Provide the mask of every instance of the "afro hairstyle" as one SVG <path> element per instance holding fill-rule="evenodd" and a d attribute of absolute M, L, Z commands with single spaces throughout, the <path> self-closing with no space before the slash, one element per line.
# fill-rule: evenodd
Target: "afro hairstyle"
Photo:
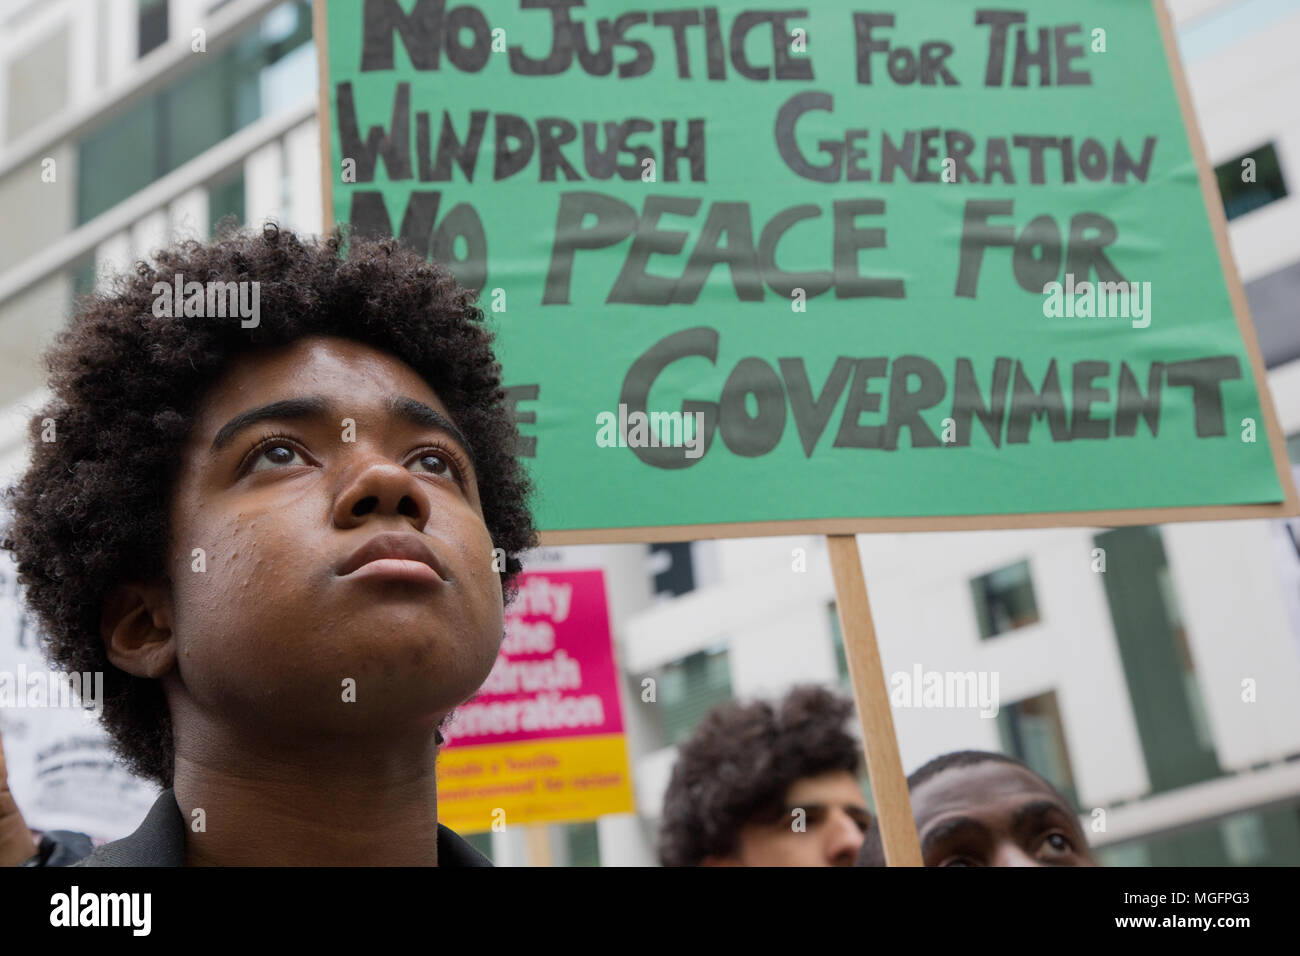
<path fill-rule="evenodd" d="M 181 455 L 205 393 L 236 357 L 314 336 L 344 337 L 399 358 L 430 383 L 473 446 L 483 516 L 494 545 L 507 555 L 501 577 L 505 601 L 510 601 L 520 553 L 537 543 L 527 498 L 531 487 L 515 455 L 517 437 L 488 330 L 474 293 L 460 286 L 449 272 L 389 239 L 346 237 L 338 231 L 322 239 L 306 239 L 268 223 L 260 230 L 225 229 L 212 242 L 178 242 L 80 302 L 46 358 L 53 397 L 31 422 L 32 453 L 28 470 L 5 494 L 12 513 L 3 545 L 14 553 L 27 604 L 43 624 L 46 656 L 65 671 L 104 672 L 103 724 L 129 770 L 166 788 L 171 785 L 174 757 L 171 721 L 160 681 L 130 675 L 109 663 L 101 635 L 101 609 L 112 590 L 125 581 L 163 579 L 170 538 L 168 512 Z M 259 282 L 259 323 L 248 329 L 235 320 L 158 317 L 155 313 L 155 283 L 171 284 L 179 273 L 188 282 Z M 40 441 L 43 420 L 55 421 L 56 441 Z"/>

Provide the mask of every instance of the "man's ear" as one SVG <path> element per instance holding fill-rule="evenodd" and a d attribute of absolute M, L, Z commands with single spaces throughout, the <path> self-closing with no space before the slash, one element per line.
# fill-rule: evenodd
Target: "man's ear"
<path fill-rule="evenodd" d="M 105 599 L 101 615 L 101 634 L 109 662 L 133 676 L 160 679 L 175 666 L 176 654 L 172 631 L 172 611 L 169 585 L 165 581 L 135 582 L 119 585 Z"/>

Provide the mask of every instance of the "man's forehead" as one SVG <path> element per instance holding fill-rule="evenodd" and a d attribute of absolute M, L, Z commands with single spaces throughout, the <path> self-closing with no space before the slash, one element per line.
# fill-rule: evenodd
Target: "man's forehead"
<path fill-rule="evenodd" d="M 787 803 L 796 803 L 803 801 L 821 803 L 839 803 L 865 807 L 866 803 L 856 780 L 852 774 L 845 770 L 826 773 L 811 777 L 800 778 L 791 784 L 787 792 Z"/>
<path fill-rule="evenodd" d="M 959 812 L 967 816 L 977 816 L 1010 814 L 1019 806 L 1033 799 L 1059 803 L 1059 798 L 1031 772 L 1021 767 L 1001 761 L 983 761 L 979 763 L 946 768 L 914 789 L 911 795 L 914 813 L 919 825 L 943 815 Z"/>
<path fill-rule="evenodd" d="M 252 406 L 309 395 L 322 397 L 339 412 L 351 418 L 389 413 L 391 400 L 399 396 L 413 398 L 447 415 L 447 409 L 435 391 L 416 371 L 397 358 L 363 344 L 335 337 L 309 337 L 288 345 L 243 354 L 232 362 L 205 396 L 201 413 L 209 431 L 218 427 L 231 415 Z"/>

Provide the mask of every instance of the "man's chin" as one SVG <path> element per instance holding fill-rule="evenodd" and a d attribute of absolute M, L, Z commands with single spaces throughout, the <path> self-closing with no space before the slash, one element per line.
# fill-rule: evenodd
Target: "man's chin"
<path fill-rule="evenodd" d="M 336 696 L 338 706 L 330 705 L 323 709 L 314 703 L 309 709 L 306 705 L 290 722 L 294 725 L 289 734 L 319 739 L 323 737 L 350 738 L 379 738 L 387 742 L 427 736 L 431 742 L 439 725 L 449 713 L 473 692 L 448 694 L 444 685 L 439 685 L 437 693 L 431 693 L 429 686 L 414 686 L 407 683 L 387 684 L 359 682 L 355 695 L 345 691 Z"/>

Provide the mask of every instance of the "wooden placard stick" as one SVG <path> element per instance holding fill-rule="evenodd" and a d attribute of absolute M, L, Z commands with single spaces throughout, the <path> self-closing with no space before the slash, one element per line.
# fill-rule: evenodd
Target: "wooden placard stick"
<path fill-rule="evenodd" d="M 870 786 L 875 802 L 886 863 L 890 866 L 923 866 L 922 856 L 895 734 L 887 688 L 870 608 L 858 546 L 854 535 L 827 535 L 827 541 L 835 588 L 838 613 L 854 695 L 862 727 Z"/>
<path fill-rule="evenodd" d="M 529 867 L 550 867 L 554 865 L 549 826 L 542 824 L 526 826 L 526 836 L 528 863 Z"/>

